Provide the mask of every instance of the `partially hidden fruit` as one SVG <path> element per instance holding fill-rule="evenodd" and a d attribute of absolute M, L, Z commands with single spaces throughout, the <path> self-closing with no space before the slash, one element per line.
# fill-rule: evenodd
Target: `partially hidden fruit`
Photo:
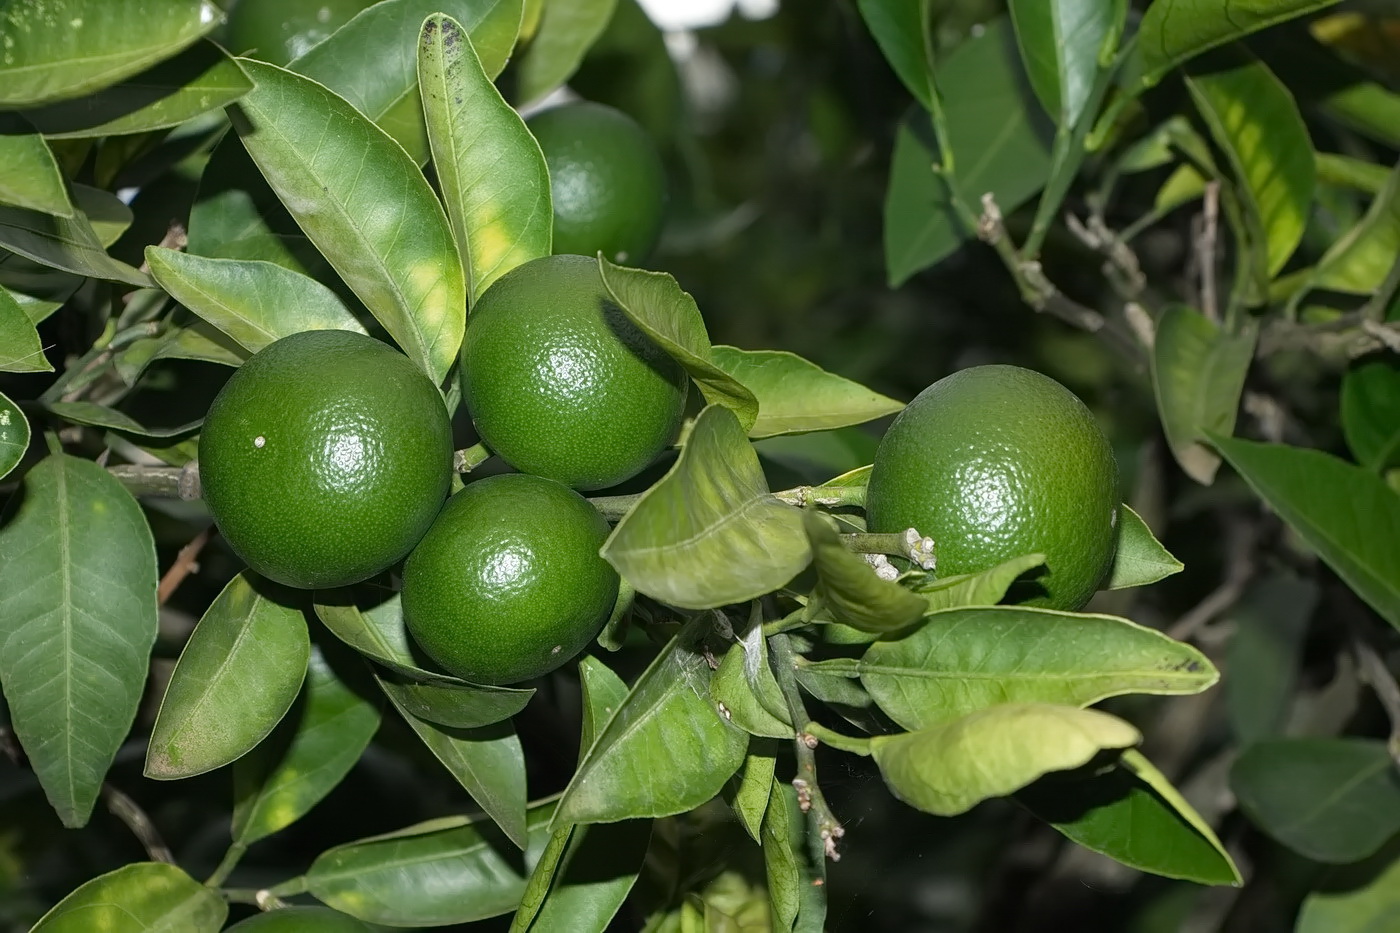
<path fill-rule="evenodd" d="M 478 480 L 453 496 L 404 565 L 402 603 L 406 627 L 422 649 L 444 669 L 471 682 L 501 685 L 532 679 L 552 671 L 576 656 L 599 632 L 614 606 L 620 581 L 616 572 L 598 554 L 608 531 L 607 523 L 581 495 L 554 481 L 525 474 L 505 474 Z"/>
<path fill-rule="evenodd" d="M 255 571 L 275 581 L 301 588 L 335 587 L 361 581 L 402 559 L 424 534 L 446 499 L 452 468 L 451 430 L 445 405 L 435 386 L 404 354 L 371 337 L 347 331 L 315 329 L 279 339 L 253 355 L 230 378 L 211 405 L 199 438 L 199 468 L 203 495 L 219 529 L 231 548 Z"/>
<path fill-rule="evenodd" d="M 484 443 L 517 470 L 557 480 L 576 489 L 590 490 L 615 485 L 637 474 L 678 436 L 688 389 L 688 376 L 681 367 L 626 318 L 607 293 L 594 260 L 577 256 L 550 256 L 524 263 L 493 283 L 470 312 L 462 349 L 461 381 L 464 401 Z"/>
<path fill-rule="evenodd" d="M 1061 384 L 1039 373 L 1013 366 L 989 365 L 961 370 L 927 387 L 895 419 L 877 449 L 867 491 L 867 523 L 872 532 L 896 532 L 912 527 L 935 540 L 939 577 L 978 572 L 1029 552 L 1046 554 L 1046 568 L 1032 583 L 1022 603 L 1072 611 L 1085 605 L 1103 579 L 1114 555 L 1119 498 L 1116 460 L 1106 437 L 1083 402 Z"/>
<path fill-rule="evenodd" d="M 237 0 L 229 10 L 224 42 L 234 53 L 247 53 L 258 59 L 279 65 L 286 65 L 326 39 L 357 14 L 372 4 L 375 0 Z"/>
<path fill-rule="evenodd" d="M 526 123 L 541 147 L 550 175 L 554 215 L 553 252 L 594 256 L 600 251 L 613 262 L 637 265 L 644 261 L 655 245 L 661 231 L 666 197 L 665 171 L 655 145 L 639 124 L 619 110 L 590 101 L 559 105 L 536 114 Z"/>
<path fill-rule="evenodd" d="M 375 929 L 355 918 L 329 908 L 313 906 L 294 906 L 271 910 L 253 916 L 228 928 L 228 933 L 371 933 Z"/>

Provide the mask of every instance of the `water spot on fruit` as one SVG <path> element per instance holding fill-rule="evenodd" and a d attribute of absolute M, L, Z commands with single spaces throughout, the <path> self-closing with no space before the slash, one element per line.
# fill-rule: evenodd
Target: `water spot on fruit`
<path fill-rule="evenodd" d="M 259 436 L 255 437 L 253 443 L 256 448 L 260 449 L 264 447 L 266 443 L 266 438 L 260 434 Z"/>
<path fill-rule="evenodd" d="M 557 655 L 562 649 L 562 645 L 555 645 L 551 650 L 551 655 Z"/>

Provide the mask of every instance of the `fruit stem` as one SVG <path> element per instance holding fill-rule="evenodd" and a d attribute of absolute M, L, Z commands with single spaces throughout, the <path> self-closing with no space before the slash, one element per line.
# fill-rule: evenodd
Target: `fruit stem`
<path fill-rule="evenodd" d="M 631 494 L 633 495 L 610 496 L 591 498 L 587 500 L 607 521 L 616 522 L 623 518 L 635 503 L 641 498 L 641 494 Z"/>
<path fill-rule="evenodd" d="M 246 852 L 246 844 L 235 842 L 230 845 L 219 865 L 204 883 L 208 887 L 218 888 L 227 878 Z"/>
<path fill-rule="evenodd" d="M 831 508 L 849 506 L 863 507 L 865 503 L 866 493 L 866 486 L 841 486 L 800 486 L 774 493 L 775 497 L 790 504 L 805 508 L 820 506 Z"/>
<path fill-rule="evenodd" d="M 809 832 L 815 832 L 827 857 L 836 862 L 840 857 L 835 844 L 846 832 L 832 812 L 818 784 L 814 749 L 818 743 L 817 737 L 805 728 L 794 737 L 797 762 L 797 774 L 791 781 L 798 794 L 799 807 L 809 816 Z M 796 682 L 796 657 L 787 634 L 777 634 L 769 637 L 770 665 L 787 704 L 791 721 L 795 723 L 811 723 Z"/>
<path fill-rule="evenodd" d="M 909 528 L 902 532 L 890 533 L 854 533 L 841 535 L 842 542 L 852 552 L 866 554 L 891 554 L 906 558 L 925 570 L 931 571 L 936 568 L 936 546 L 932 538 L 920 535 L 916 529 Z"/>
<path fill-rule="evenodd" d="M 870 739 L 848 736 L 827 728 L 816 722 L 808 722 L 803 727 L 803 732 L 820 742 L 835 748 L 865 757 L 869 757 L 872 753 Z"/>
<path fill-rule="evenodd" d="M 201 498 L 197 461 L 191 461 L 182 467 L 146 466 L 127 464 L 114 465 L 107 471 L 134 495 L 151 495 L 190 500 Z"/>
<path fill-rule="evenodd" d="M 454 452 L 453 468 L 456 473 L 468 473 L 491 457 L 491 453 L 483 444 L 479 443 L 471 447 L 460 450 Z"/>
<path fill-rule="evenodd" d="M 808 624 L 806 617 L 807 608 L 805 603 L 784 617 L 764 623 L 762 627 L 762 633 L 764 637 L 777 635 Z"/>

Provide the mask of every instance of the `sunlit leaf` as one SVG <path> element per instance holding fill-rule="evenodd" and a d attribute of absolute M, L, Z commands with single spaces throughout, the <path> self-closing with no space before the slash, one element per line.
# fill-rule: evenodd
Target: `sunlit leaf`
<path fill-rule="evenodd" d="M 1028 77 L 1046 111 L 1064 128 L 1078 124 L 1090 100 L 1092 87 L 1101 70 L 1100 59 L 1105 42 L 1122 32 L 1128 4 L 1122 0 L 1013 0 L 1009 6 Z"/>
<path fill-rule="evenodd" d="M 519 64 L 518 81 L 518 97 L 523 104 L 535 101 L 565 82 L 575 72 L 586 53 L 603 32 L 613 14 L 618 0 L 544 0 L 537 28 Z"/>
<path fill-rule="evenodd" d="M 1181 571 L 1185 566 L 1169 553 L 1157 539 L 1143 520 L 1127 504 L 1120 505 L 1115 554 L 1109 576 L 1101 588 L 1110 590 L 1149 585 Z"/>
<path fill-rule="evenodd" d="M 15 403 L 0 392 L 0 478 L 7 476 L 21 461 L 28 447 L 31 435 L 30 426 L 23 413 Z"/>
<path fill-rule="evenodd" d="M 725 719 L 752 735 L 791 739 L 795 733 L 782 694 L 768 662 L 766 641 L 762 633 L 761 616 L 754 612 L 745 633 L 736 633 L 736 641 L 725 653 L 711 682 L 710 693 Z"/>
<path fill-rule="evenodd" d="M 227 903 L 214 888 L 200 884 L 175 865 L 161 862 L 135 862 L 88 881 L 69 894 L 55 906 L 32 928 L 31 933 L 213 933 L 222 928 L 228 913 Z"/>
<path fill-rule="evenodd" d="M 53 372 L 53 367 L 43 353 L 43 348 L 36 328 L 25 312 L 6 289 L 0 287 L 0 371 L 15 372 Z"/>
<path fill-rule="evenodd" d="M 7 167 L 0 175 L 0 203 L 67 217 L 72 216 L 74 209 L 66 188 L 63 175 L 47 143 L 32 127 L 17 114 L 0 114 L 0 165 Z"/>
<path fill-rule="evenodd" d="M 981 572 L 948 576 L 914 584 L 913 589 L 926 602 L 926 613 L 973 606 L 990 606 L 1000 602 L 1016 580 L 1024 574 L 1045 564 L 1045 555 L 1037 553 L 1010 559 Z"/>
<path fill-rule="evenodd" d="M 86 276 L 148 288 L 152 283 L 145 274 L 127 264 L 109 256 L 88 219 L 80 213 L 64 218 L 20 208 L 0 206 L 0 246 L 42 265 Z"/>
<path fill-rule="evenodd" d="M 711 349 L 710 361 L 752 392 L 757 400 L 759 414 L 747 433 L 753 438 L 826 430 L 862 423 L 900 411 L 904 404 L 826 370 L 790 352 L 766 350 L 750 351 L 727 346 L 716 346 Z"/>
<path fill-rule="evenodd" d="M 881 579 L 864 559 L 848 550 L 827 520 L 811 511 L 803 511 L 802 518 L 811 547 L 813 564 L 818 574 L 818 583 L 814 592 L 837 621 L 863 631 L 882 633 L 896 632 L 912 625 L 930 609 L 924 599 L 897 583 Z"/>
<path fill-rule="evenodd" d="M 858 0 L 857 7 L 867 26 L 892 68 L 913 96 L 927 109 L 931 106 L 931 81 L 930 64 L 933 56 L 929 41 L 926 0 Z"/>

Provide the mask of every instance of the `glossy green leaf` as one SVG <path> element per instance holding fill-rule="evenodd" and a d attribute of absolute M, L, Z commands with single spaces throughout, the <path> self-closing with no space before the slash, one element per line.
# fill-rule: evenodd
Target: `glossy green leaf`
<path fill-rule="evenodd" d="M 231 835 L 236 843 L 248 845 L 296 822 L 336 787 L 356 763 L 379 727 L 379 709 L 341 681 L 317 648 L 312 650 L 301 701 L 269 740 L 235 762 L 233 772 L 235 802 Z"/>
<path fill-rule="evenodd" d="M 131 0 L 121 3 L 95 3 L 88 0 L 49 0 L 43 3 L 10 1 L 0 7 L 0 33 L 10 37 L 0 58 L 0 107 L 18 107 L 77 97 L 116 82 L 174 54 L 214 29 L 222 19 L 219 8 L 210 0 Z"/>
<path fill-rule="evenodd" d="M 88 881 L 69 894 L 55 906 L 32 928 L 31 933 L 213 933 L 222 928 L 228 913 L 228 905 L 216 889 L 200 884 L 175 865 L 161 862 L 135 862 Z"/>
<path fill-rule="evenodd" d="M 433 16 L 424 21 L 418 59 L 418 71 L 433 163 L 468 283 L 469 299 L 474 302 L 497 278 L 524 262 L 551 254 L 553 220 L 549 174 L 540 148 L 518 114 L 506 102 L 485 72 L 462 26 L 448 16 Z"/>
<path fill-rule="evenodd" d="M 782 694 L 768 662 L 766 641 L 763 636 L 760 616 L 755 612 L 745 632 L 736 634 L 736 640 L 725 653 L 711 682 L 710 696 L 725 719 L 752 735 L 791 739 L 795 733 Z"/>
<path fill-rule="evenodd" d="M 776 767 L 775 743 L 750 742 L 750 750 L 740 770 L 730 781 L 725 790 L 725 797 L 736 817 L 750 837 L 761 844 L 761 827 L 768 805 Z"/>
<path fill-rule="evenodd" d="M 1386 145 L 1393 147 L 1400 146 L 1400 95 L 1373 81 L 1351 81 L 1326 96 L 1319 108 L 1332 119 Z"/>
<path fill-rule="evenodd" d="M 417 57 L 420 29 L 426 17 L 438 12 L 449 16 L 466 28 L 487 75 L 493 79 L 501 72 L 512 51 L 521 19 L 522 0 L 394 0 L 370 5 L 332 35 L 290 64 L 291 69 L 320 83 L 350 103 L 395 139 L 420 166 L 428 159 L 429 152 L 418 82 Z"/>
<path fill-rule="evenodd" d="M 1101 70 L 1100 59 L 1105 42 L 1121 34 L 1128 5 L 1120 0 L 1012 0 L 1009 7 L 1028 77 L 1045 110 L 1064 128 L 1078 125 L 1090 101 L 1092 88 Z"/>
<path fill-rule="evenodd" d="M 527 928 L 532 933 L 584 933 L 605 931 L 635 884 L 649 845 L 652 828 L 651 821 L 627 820 L 617 824 L 575 826 L 545 901 Z"/>
<path fill-rule="evenodd" d="M 25 312 L 6 289 L 0 286 L 0 371 L 15 372 L 53 372 L 53 367 L 43 353 L 43 348 L 36 328 Z"/>
<path fill-rule="evenodd" d="M 0 175 L 0 203 L 66 217 L 72 217 L 74 207 L 68 194 L 63 175 L 47 143 L 32 127 L 17 114 L 0 114 L 0 164 L 6 167 Z"/>
<path fill-rule="evenodd" d="M 384 693 L 429 750 L 518 848 L 526 848 L 526 780 L 524 756 L 518 736 L 509 720 L 477 728 L 457 728 L 439 725 L 416 716 L 401 705 L 394 692 L 386 688 Z"/>
<path fill-rule="evenodd" d="M 573 75 L 589 49 L 603 33 L 617 5 L 617 0 L 545 0 L 537 28 L 519 63 L 517 76 L 519 100 L 524 103 L 535 101 L 561 85 Z"/>
<path fill-rule="evenodd" d="M 762 826 L 761 840 L 769 898 L 769 907 L 773 931 L 820 930 L 824 928 L 825 901 L 821 893 L 825 865 L 813 859 L 808 842 L 808 817 L 801 807 L 796 791 L 790 784 L 775 780 L 771 784 L 770 795 Z"/>
<path fill-rule="evenodd" d="M 154 428 L 145 426 L 124 413 L 106 406 L 91 402 L 53 402 L 46 407 L 51 413 L 72 423 L 113 429 L 145 437 L 171 437 L 192 433 L 199 425 L 199 421 L 165 428 Z"/>
<path fill-rule="evenodd" d="M 1374 197 L 1366 213 L 1354 227 L 1337 239 L 1318 262 L 1308 281 L 1308 287 L 1358 294 L 1371 294 L 1382 284 L 1400 250 L 1400 164 L 1396 164 L 1382 190 Z"/>
<path fill-rule="evenodd" d="M 1386 167 L 1366 160 L 1329 152 L 1316 152 L 1315 157 L 1318 183 L 1353 189 L 1374 196 L 1383 189 L 1391 173 Z"/>
<path fill-rule="evenodd" d="M 1045 563 L 1043 554 L 1032 554 L 1011 559 L 979 573 L 949 576 L 915 584 L 913 588 L 926 603 L 926 613 L 973 606 L 991 606 L 1000 602 L 1017 578 Z"/>
<path fill-rule="evenodd" d="M 872 753 L 893 795 L 918 809 L 941 817 L 961 814 L 987 798 L 1010 795 L 1048 772 L 1080 768 L 1105 750 L 1126 749 L 1142 741 L 1137 729 L 1120 719 L 1096 710 L 1039 704 L 1009 704 L 994 706 L 914 732 L 871 738 Z"/>
<path fill-rule="evenodd" d="M 1163 427 L 1175 459 L 1192 479 L 1207 485 L 1212 482 L 1221 458 L 1203 443 L 1208 433 L 1232 434 L 1247 372 L 1253 357 L 1256 338 L 1253 328 L 1235 336 L 1223 332 L 1218 325 L 1193 309 L 1173 304 L 1158 317 L 1152 360 L 1153 384 Z"/>
<path fill-rule="evenodd" d="M 203 114 L 231 104 L 253 87 L 237 62 L 213 42 L 201 42 L 186 51 L 120 83 L 82 97 L 26 111 L 23 116 L 49 138 L 92 138 L 145 132 L 174 127 Z"/>
<path fill-rule="evenodd" d="M 819 577 L 814 593 L 837 621 L 865 632 L 886 633 L 897 632 L 915 623 L 928 611 L 928 604 L 918 595 L 900 585 L 877 576 L 873 567 L 861 557 L 848 550 L 828 520 L 813 512 L 804 510 L 801 514 L 806 532 L 811 545 L 813 565 Z"/>
<path fill-rule="evenodd" d="M 1231 768 L 1230 783 L 1244 813 L 1265 833 L 1315 862 L 1351 863 L 1371 855 L 1400 830 L 1400 774 L 1383 741 L 1351 738 L 1271 739 L 1247 747 Z"/>
<path fill-rule="evenodd" d="M 577 827 L 567 824 L 553 830 L 528 879 L 518 907 L 512 917 L 509 933 L 524 933 L 538 915 L 561 864 L 564 854 Z"/>
<path fill-rule="evenodd" d="M 1400 629 L 1400 498 L 1376 475 L 1321 451 L 1213 436 L 1212 443 L 1268 505 L 1286 521 L 1352 589 L 1390 623 Z"/>
<path fill-rule="evenodd" d="M 237 104 L 235 125 L 247 149 L 283 203 L 334 268 L 403 349 L 435 381 L 441 381 L 455 360 L 465 324 L 465 282 L 445 214 L 423 175 L 398 146 L 343 99 L 305 78 L 268 64 L 247 60 L 242 63 L 258 86 Z"/>
<path fill-rule="evenodd" d="M 144 774 L 156 780 L 178 779 L 203 773 L 230 763 L 251 750 L 270 733 L 295 701 L 307 672 L 310 645 L 304 618 L 292 592 L 244 571 L 228 583 L 205 612 L 185 646 L 171 676 L 150 739 Z"/>
<path fill-rule="evenodd" d="M 736 417 L 726 408 L 710 404 L 697 417 L 685 445 L 672 469 L 645 493 L 612 532 L 602 548 L 602 555 L 640 592 L 673 605 L 691 608 L 711 608 L 754 599 L 782 586 L 807 565 L 811 555 L 802 526 L 802 511 L 775 498 L 767 489 L 760 464 Z"/>
<path fill-rule="evenodd" d="M 1392 844 L 1374 857 L 1358 864 L 1332 869 L 1323 876 L 1320 883 L 1304 900 L 1293 933 L 1387 933 L 1400 910 L 1400 850 Z"/>
<path fill-rule="evenodd" d="M 620 677 L 597 658 L 586 655 L 579 662 L 580 683 L 584 714 L 581 726 L 580 749 L 580 763 L 611 718 L 627 699 L 630 689 Z"/>
<path fill-rule="evenodd" d="M 727 346 L 714 346 L 710 355 L 711 362 L 749 390 L 757 398 L 758 416 L 747 433 L 753 438 L 827 430 L 862 423 L 897 412 L 903 408 L 902 403 L 823 369 L 797 355 L 784 351 L 749 351 Z"/>
<path fill-rule="evenodd" d="M 554 810 L 553 801 L 531 808 L 527 821 L 528 843 L 522 864 L 518 850 L 487 820 L 449 817 L 335 847 L 318 856 L 305 876 L 310 893 L 331 907 L 366 921 L 397 926 L 434 926 L 470 922 L 513 912 L 523 894 L 528 877 L 550 836 L 548 825 Z"/>
<path fill-rule="evenodd" d="M 1283 734 L 1292 705 L 1308 621 L 1319 601 L 1320 589 L 1316 581 L 1279 570 L 1260 577 L 1224 615 L 1233 628 L 1224 663 L 1226 675 L 1223 680 L 1228 720 L 1241 745 Z"/>
<path fill-rule="evenodd" d="M 0 206 L 0 246 L 42 265 L 81 275 L 142 287 L 150 287 L 151 281 L 144 273 L 108 255 L 92 225 L 82 213 L 65 218 L 19 208 Z"/>
<path fill-rule="evenodd" d="M 1311 139 L 1292 94 L 1267 66 L 1256 59 L 1247 59 L 1225 69 L 1187 76 L 1186 83 L 1200 113 L 1231 166 L 1236 177 L 1247 220 L 1264 261 L 1260 265 L 1271 278 L 1281 270 L 1299 244 L 1310 213 L 1316 178 Z"/>
<path fill-rule="evenodd" d="M 317 616 L 334 635 L 363 655 L 393 672 L 393 676 L 381 678 L 381 686 L 393 693 L 398 703 L 415 716 L 445 725 L 469 728 L 491 724 L 508 718 L 521 710 L 535 693 L 535 688 L 513 688 L 471 684 L 454 676 L 420 667 L 413 653 L 403 619 L 400 600 L 397 594 L 372 608 L 363 610 L 342 597 L 342 591 L 317 593 L 315 608 Z"/>
<path fill-rule="evenodd" d="M 104 249 L 111 247 L 133 223 L 134 217 L 132 210 L 112 192 L 78 183 L 71 185 L 76 207 L 83 213 L 100 243 Z"/>
<path fill-rule="evenodd" d="M 930 109 L 932 100 L 931 70 L 932 52 L 929 41 L 928 0 L 857 0 L 857 7 L 868 28 L 895 73 L 918 102 L 926 109 Z"/>
<path fill-rule="evenodd" d="M 1341 422 L 1348 446 L 1356 460 L 1365 468 L 1380 472 L 1400 464 L 1400 370 L 1391 357 L 1379 356 L 1353 362 L 1343 377 L 1341 392 Z"/>
<path fill-rule="evenodd" d="M 0 392 L 0 480 L 8 475 L 21 461 L 28 447 L 31 435 L 30 427 L 23 413 L 15 403 Z"/>
<path fill-rule="evenodd" d="M 1049 174 L 1052 131 L 1024 80 L 1012 28 L 1004 17 L 987 24 L 982 33 L 963 42 L 937 67 L 937 85 L 950 90 L 943 104 L 957 187 L 963 199 L 979 212 L 982 195 L 990 192 L 1004 215 L 1008 215 L 1042 188 Z M 915 273 L 943 259 L 975 234 L 952 208 L 945 179 L 932 168 L 942 162 L 928 115 L 921 111 L 909 115 L 898 127 L 884 208 L 884 236 L 887 280 L 892 287 L 902 284 Z"/>
<path fill-rule="evenodd" d="M 1166 550 L 1139 515 L 1124 503 L 1119 510 L 1116 548 L 1111 569 L 1102 589 L 1113 590 L 1152 584 L 1181 571 L 1185 566 Z"/>
<path fill-rule="evenodd" d="M 1135 750 L 1128 750 L 1110 770 L 1092 775 L 1053 775 L 1019 792 L 1015 798 L 1037 816 L 1078 844 L 1144 872 L 1210 885 L 1240 884 L 1240 874 L 1212 829 L 1150 762 Z"/>
<path fill-rule="evenodd" d="M 149 245 L 145 254 L 152 276 L 171 296 L 252 353 L 280 338 L 305 330 L 334 329 L 367 332 L 335 293 L 314 279 L 270 262 L 209 258 Z"/>
<path fill-rule="evenodd" d="M 885 713 L 910 731 L 934 726 L 995 705 L 1036 703 L 1086 706 L 1111 696 L 1133 693 L 1178 695 L 1198 693 L 1216 682 L 1218 673 L 1202 653 L 1157 631 L 1117 617 L 1005 606 L 956 609 L 930 615 L 924 625 L 905 637 L 872 644 L 859 664 L 861 681 Z"/>
<path fill-rule="evenodd" d="M 1158 190 L 1154 200 L 1154 211 L 1162 215 L 1203 196 L 1207 183 L 1206 178 L 1191 163 L 1182 163 L 1175 169 Z"/>
<path fill-rule="evenodd" d="M 110 764 L 132 724 L 145 686 L 147 666 L 157 627 L 155 547 L 142 509 L 120 483 L 94 462 L 63 455 L 51 455 L 30 469 L 0 516 L 0 678 L 12 726 L 46 795 L 66 827 L 86 824 Z"/>
<path fill-rule="evenodd" d="M 711 360 L 712 352 L 709 337 L 698 307 L 690 294 L 682 290 L 674 278 L 666 273 L 652 272 L 615 265 L 600 255 L 598 259 L 600 273 L 605 286 L 626 316 L 665 351 L 682 365 L 699 386 L 707 402 L 731 409 L 746 431 L 754 425 L 758 412 L 758 402 L 753 393 Z"/>
<path fill-rule="evenodd" d="M 584 755 L 559 804 L 556 822 L 593 823 L 685 813 L 714 797 L 743 762 L 748 744 L 747 734 L 723 720 L 709 697 L 710 670 L 700 644 L 711 621 L 701 614 L 667 644 L 645 670 Z"/>
<path fill-rule="evenodd" d="M 1156 0 L 1148 6 L 1139 25 L 1136 40 L 1124 66 L 1119 82 L 1133 94 L 1155 84 L 1173 68 L 1210 49 L 1243 37 L 1272 25 L 1333 5 L 1338 0 Z"/>

